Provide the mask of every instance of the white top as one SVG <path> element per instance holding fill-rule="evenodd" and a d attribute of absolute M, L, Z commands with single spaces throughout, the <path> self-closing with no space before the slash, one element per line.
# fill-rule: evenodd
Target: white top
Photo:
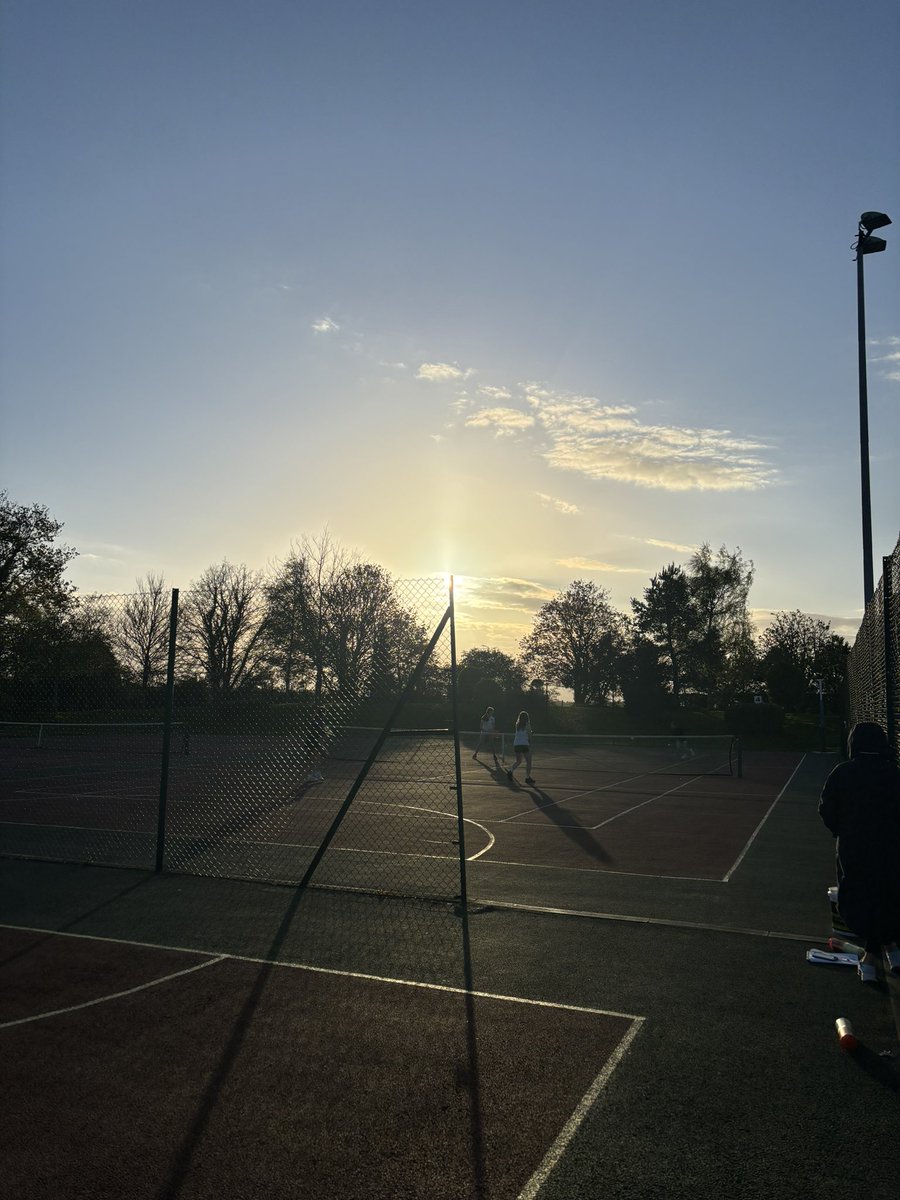
<path fill-rule="evenodd" d="M 495 732 L 495 716 L 492 714 L 481 719 L 481 731 L 487 733 Z"/>
<path fill-rule="evenodd" d="M 531 727 L 529 723 L 523 728 L 516 728 L 514 734 L 514 746 L 530 746 L 531 738 Z"/>

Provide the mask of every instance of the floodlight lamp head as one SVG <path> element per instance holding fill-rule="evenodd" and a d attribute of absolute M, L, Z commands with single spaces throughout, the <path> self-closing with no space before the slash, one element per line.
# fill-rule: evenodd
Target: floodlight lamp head
<path fill-rule="evenodd" d="M 869 254 L 884 251 L 887 245 L 886 240 L 872 235 L 860 237 L 858 249 L 862 254 Z"/>
<path fill-rule="evenodd" d="M 887 214 L 871 211 L 867 211 L 861 215 L 859 224 L 861 229 L 867 234 L 877 229 L 892 224 L 891 220 Z"/>

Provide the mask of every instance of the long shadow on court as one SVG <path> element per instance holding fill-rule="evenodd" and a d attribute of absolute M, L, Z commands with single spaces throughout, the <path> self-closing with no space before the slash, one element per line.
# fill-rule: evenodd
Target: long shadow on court
<path fill-rule="evenodd" d="M 228 1082 L 255 1018 L 270 979 L 296 919 L 308 895 L 307 886 L 301 885 L 295 888 L 248 995 L 236 1019 L 206 1088 L 197 1105 L 193 1121 L 175 1152 L 169 1178 L 158 1193 L 158 1200 L 177 1200 L 187 1183 L 197 1149 Z M 469 1092 L 470 1144 L 473 1200 L 484 1197 L 487 1192 L 479 1059 L 467 906 L 459 903 L 456 911 L 462 925 L 463 969 L 467 1065 L 458 1075 L 458 1084 Z"/>
<path fill-rule="evenodd" d="M 586 854 L 598 861 L 608 864 L 612 861 L 611 857 L 598 840 L 593 831 L 581 825 L 571 811 L 561 811 L 552 797 L 536 786 L 530 784 L 525 790 L 513 783 L 509 785 L 517 792 L 528 795 L 535 804 L 535 809 L 550 819 L 564 835 Z"/>

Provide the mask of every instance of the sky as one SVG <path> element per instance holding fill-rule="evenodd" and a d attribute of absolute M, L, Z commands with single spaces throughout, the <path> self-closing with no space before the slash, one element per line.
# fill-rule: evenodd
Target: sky
<path fill-rule="evenodd" d="M 900 527 L 900 12 L 893 0 L 857 7 L 841 0 L 629 0 L 461 0 L 444 6 L 413 0 L 153 0 L 6 0 L 0 19 L 0 483 L 16 503 L 47 505 L 78 554 L 68 574 L 82 592 L 126 592 L 151 570 L 181 589 L 222 559 L 269 571 L 301 537 L 329 536 L 400 578 L 454 574 L 460 645 L 516 651 L 539 606 L 577 579 L 594 580 L 625 613 L 658 571 L 706 544 L 740 551 L 756 568 L 749 603 L 759 621 L 794 608 L 821 617 L 852 641 L 863 610 L 855 239 L 861 211 L 893 213 L 886 253 L 864 258 L 874 578 Z"/>

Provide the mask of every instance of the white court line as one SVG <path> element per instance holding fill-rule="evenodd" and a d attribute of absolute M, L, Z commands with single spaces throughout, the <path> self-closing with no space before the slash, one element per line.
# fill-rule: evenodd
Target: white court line
<path fill-rule="evenodd" d="M 370 806 L 375 806 L 379 804 L 392 810 L 399 808 L 415 811 L 424 812 L 454 820 L 458 820 L 457 814 L 413 805 L 395 804 L 391 802 L 363 801 L 359 803 Z M 471 818 L 463 817 L 464 823 L 472 825 L 481 830 L 488 839 L 488 843 L 477 855 L 467 856 L 467 861 L 473 861 L 492 848 L 495 842 L 495 838 L 487 828 Z"/>
<path fill-rule="evenodd" d="M 480 866 L 493 867 L 498 866 L 520 868 L 537 871 L 559 871 L 585 873 L 596 875 L 622 875 L 641 878 L 717 884 L 724 881 L 713 876 L 705 877 L 697 877 L 678 875 L 666 875 L 650 872 L 626 871 L 602 867 L 576 867 L 565 865 L 490 859 Z"/>
<path fill-rule="evenodd" d="M 679 790 L 699 777 L 695 777 L 676 785 L 666 791 L 653 796 L 640 803 L 622 811 L 592 827 L 590 827 L 592 831 L 600 828 L 611 823 L 648 804 L 661 799 Z"/>
<path fill-rule="evenodd" d="M 67 1014 L 132 995 L 223 961 L 225 956 L 218 956 L 207 961 L 123 991 L 113 993 L 79 1004 L 1 1023 L 0 1029 L 4 1029 Z M 7 928 L 19 928 L 12 926 L 3 926 Z M 55 932 L 34 930 L 34 932 Z M 194 953 L 203 953 L 201 950 Z"/>
<path fill-rule="evenodd" d="M 775 806 L 787 790 L 797 772 L 803 764 L 807 756 L 805 753 L 789 778 L 770 806 L 753 832 L 735 862 L 723 878 L 721 882 L 728 882 L 743 860 L 750 848 Z"/>
<path fill-rule="evenodd" d="M 369 974 L 239 955 L 221 954 L 210 960 L 151 983 L 77 1006 L 1 1024 L 0 1029 L 84 1008 L 136 992 L 177 977 L 229 960 L 306 971 L 314 973 L 459 995 L 470 995 L 475 998 L 519 1004 L 559 1011 L 568 1011 L 630 1020 L 632 1024 L 583 1097 L 516 1200 L 533 1200 L 558 1163 L 596 1100 L 625 1056 L 646 1018 L 642 1016 L 599 1008 L 477 991 L 445 985 L 397 979 Z M 196 954 L 210 952 L 193 949 L 53 930 L 39 929 L 9 925 L 0 925 L 4 928 L 78 939 Z"/>
<path fill-rule="evenodd" d="M 553 806 L 565 804 L 582 797 L 621 787 L 628 783 L 658 775 L 657 772 L 645 772 L 637 775 L 614 781 L 608 784 L 588 789 L 546 804 L 524 810 L 502 819 L 499 823 L 512 822 L 518 818 Z M 624 811 L 595 826 L 581 828 L 596 829 L 646 804 L 670 794 L 700 779 L 710 777 L 704 773 L 683 779 L 680 783 L 663 792 L 654 794 L 640 804 Z"/>
<path fill-rule="evenodd" d="M 536 807 L 532 806 L 528 809 L 514 814 L 507 818 L 503 818 L 500 823 L 514 820 L 519 817 L 557 805 L 567 803 L 578 798 L 619 787 L 625 784 L 648 777 L 646 773 L 641 774 L 614 781 L 608 784 L 587 789 L 581 792 Z"/>
<path fill-rule="evenodd" d="M 637 1017 L 583 1097 L 570 1118 L 556 1138 L 538 1168 L 518 1195 L 517 1200 L 535 1200 L 540 1190 L 555 1168 L 592 1107 L 627 1053 L 641 1028 L 645 1018 Z"/>
<path fill-rule="evenodd" d="M 592 1007 L 467 989 L 450 985 L 407 980 L 283 960 L 272 959 L 127 939 L 0 923 L 0 928 L 25 932 L 196 955 L 205 954 L 215 955 L 214 960 L 189 969 L 196 970 L 200 967 L 227 961 L 243 962 L 263 966 L 270 966 L 331 976 L 381 983 L 458 995 L 470 995 L 476 998 L 495 1000 L 555 1010 L 578 1012 L 590 1015 L 608 1016 L 641 1022 L 646 1018 L 635 1014 Z M 185 971 L 177 974 L 189 974 Z"/>

